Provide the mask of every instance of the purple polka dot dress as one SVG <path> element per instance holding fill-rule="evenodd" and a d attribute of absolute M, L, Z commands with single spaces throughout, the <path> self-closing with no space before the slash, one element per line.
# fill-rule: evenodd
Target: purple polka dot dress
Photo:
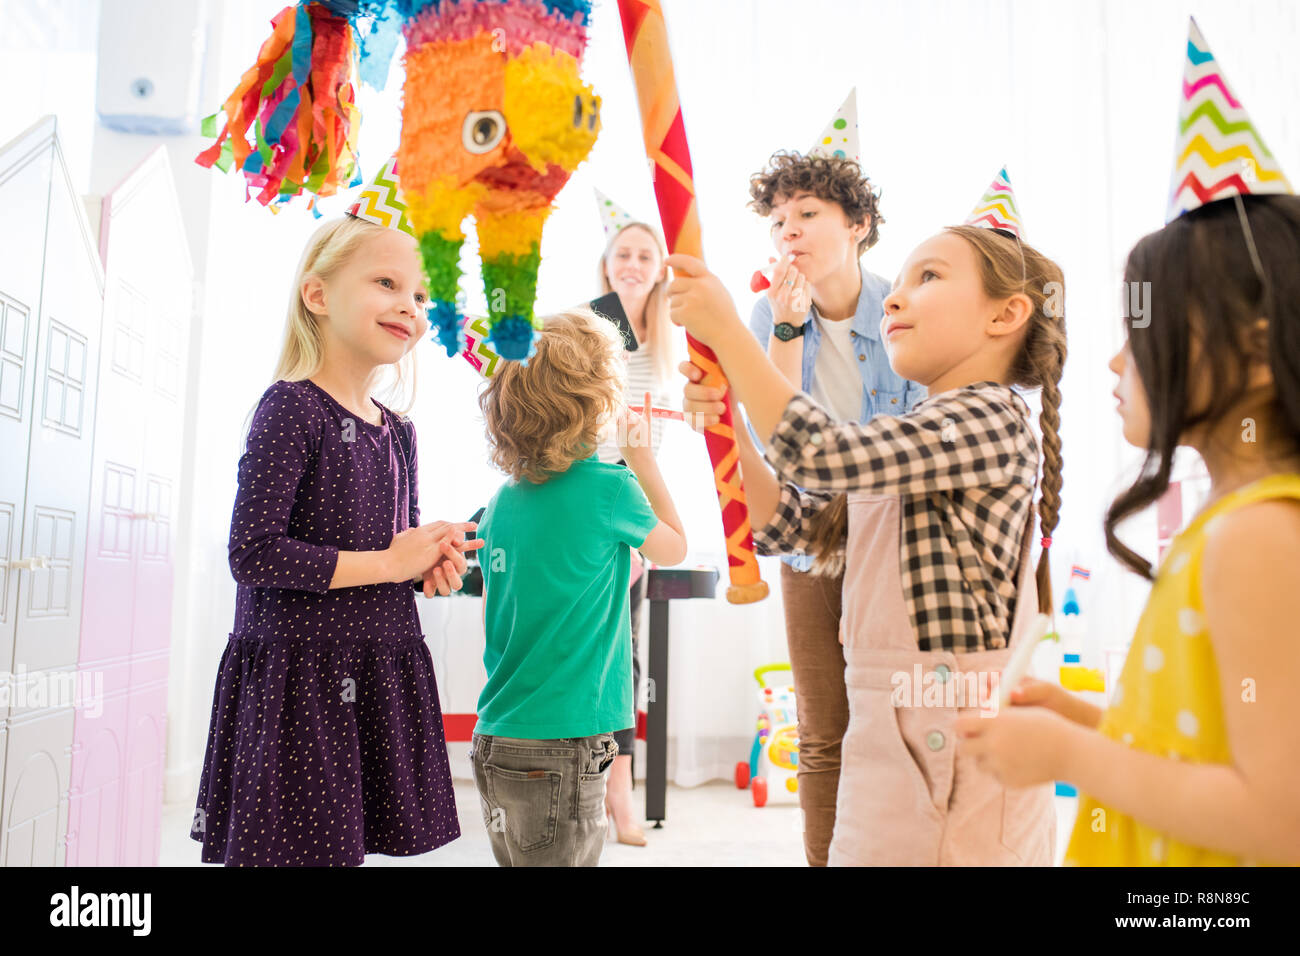
<path fill-rule="evenodd" d="M 232 865 L 301 866 L 360 865 L 368 852 L 402 856 L 425 853 L 460 836 L 432 659 L 421 632 L 412 583 L 380 584 L 329 590 L 339 552 L 388 548 L 394 534 L 419 523 L 414 425 L 377 403 L 385 422 L 378 427 L 352 414 L 312 381 L 278 381 L 266 390 L 255 413 L 241 460 L 229 542 L 230 567 L 238 584 L 234 628 L 220 662 L 192 837 L 202 843 L 202 862 Z"/>

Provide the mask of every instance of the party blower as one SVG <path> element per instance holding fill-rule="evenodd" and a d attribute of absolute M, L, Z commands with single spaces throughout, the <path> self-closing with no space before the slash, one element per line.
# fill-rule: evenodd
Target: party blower
<path fill-rule="evenodd" d="M 684 253 L 703 259 L 701 233 L 689 150 L 677 91 L 665 20 L 658 0 L 619 0 L 618 6 L 639 106 L 647 155 L 654 164 L 654 187 L 669 253 Z M 705 430 L 705 441 L 711 460 L 726 539 L 730 583 L 726 599 L 737 604 L 757 602 L 768 595 L 768 585 L 761 579 L 753 545 L 750 521 L 738 465 L 739 455 L 730 408 L 719 423 Z M 705 372 L 704 383 L 714 387 L 726 387 L 726 379 L 713 351 L 687 334 L 690 360 Z"/>

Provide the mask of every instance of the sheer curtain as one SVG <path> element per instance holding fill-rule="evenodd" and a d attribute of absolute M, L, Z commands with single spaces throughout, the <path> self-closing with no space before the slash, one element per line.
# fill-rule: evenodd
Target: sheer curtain
<path fill-rule="evenodd" d="M 1250 3 L 1098 0 L 1094 2 L 818 2 L 664 0 L 698 190 L 706 255 L 747 319 L 752 300 L 747 278 L 770 250 L 765 224 L 746 209 L 748 178 L 776 148 L 806 149 L 853 85 L 858 88 L 864 168 L 883 189 L 881 242 L 864 259 L 870 270 L 891 279 L 912 247 L 944 225 L 962 220 L 1003 163 L 1019 196 L 1027 240 L 1058 260 L 1066 272 L 1070 355 L 1062 385 L 1063 508 L 1052 551 L 1058 600 L 1072 563 L 1091 568 L 1091 625 L 1106 645 L 1125 645 L 1147 589 L 1106 556 L 1100 528 L 1105 506 L 1132 476 L 1137 456 L 1122 443 L 1106 363 L 1121 342 L 1119 285 L 1124 254 L 1140 236 L 1163 225 L 1188 14 L 1193 12 L 1267 141 L 1292 177 L 1300 176 L 1300 132 L 1290 114 L 1300 92 L 1300 68 L 1288 57 L 1297 35 L 1296 8 L 1283 0 Z M 178 611 L 191 640 L 203 643 L 187 678 L 195 696 L 183 729 L 191 761 L 200 757 L 212 678 L 231 619 L 234 587 L 224 562 L 242 421 L 266 386 L 278 347 L 291 272 L 314 221 L 299 209 L 272 216 L 243 200 L 237 181 L 212 179 L 212 240 L 201 301 L 204 331 L 192 371 L 200 379 L 194 433 L 189 605 Z M 763 560 L 773 597 L 750 607 L 731 607 L 723 599 L 675 603 L 671 623 L 670 778 L 685 786 L 729 776 L 736 761 L 746 758 L 757 712 L 753 667 L 786 658 L 777 565 Z M 603 243 L 591 187 L 598 187 L 639 217 L 658 220 L 615 3 L 597 0 L 584 72 L 603 99 L 601 135 L 591 156 L 560 195 L 545 234 L 538 298 L 541 314 L 596 295 L 595 268 Z M 427 519 L 468 517 L 502 481 L 486 464 L 473 369 L 421 344 L 417 407 L 422 512 Z M 722 532 L 703 440 L 679 425 L 668 428 L 660 461 L 688 529 L 691 549 L 686 565 L 711 565 L 725 572 Z M 419 601 L 448 712 L 472 711 L 483 679 L 478 601 Z M 281 0 L 230 0 L 217 8 L 225 18 L 218 79 L 207 100 L 218 103 L 253 57 Z M 366 177 L 396 148 L 401 68 L 395 65 L 386 92 L 363 91 L 362 154 Z M 1155 520 L 1135 519 L 1126 536 L 1154 558 Z M 480 283 L 466 280 L 470 311 L 486 311 Z M 584 515 L 573 515 L 573 537 L 556 548 L 581 547 Z M 475 277 L 478 263 L 471 239 L 463 265 Z M 327 216 L 343 212 L 347 198 L 322 203 Z"/>

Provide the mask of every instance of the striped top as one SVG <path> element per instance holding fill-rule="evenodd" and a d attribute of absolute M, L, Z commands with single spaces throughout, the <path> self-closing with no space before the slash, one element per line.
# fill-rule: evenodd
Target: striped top
<path fill-rule="evenodd" d="M 647 344 L 642 344 L 638 350 L 624 353 L 627 360 L 627 382 L 624 395 L 627 402 L 640 408 L 647 390 L 651 393 L 655 406 L 678 408 L 679 404 L 675 400 L 669 405 L 667 391 L 658 380 L 655 369 L 654 353 Z M 600 445 L 597 452 L 600 462 L 615 463 L 622 460 L 622 455 L 614 441 Z M 651 439 L 653 452 L 657 455 L 662 441 L 663 418 L 653 418 L 651 424 Z"/>

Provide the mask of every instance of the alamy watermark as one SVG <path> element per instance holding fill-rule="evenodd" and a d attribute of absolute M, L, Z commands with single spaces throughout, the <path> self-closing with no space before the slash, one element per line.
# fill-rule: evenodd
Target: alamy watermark
<path fill-rule="evenodd" d="M 104 675 L 102 671 L 29 671 L 21 663 L 15 672 L 0 672 L 0 707 L 10 706 L 16 709 L 75 707 L 83 711 L 83 716 L 93 719 L 102 716 Z"/>

